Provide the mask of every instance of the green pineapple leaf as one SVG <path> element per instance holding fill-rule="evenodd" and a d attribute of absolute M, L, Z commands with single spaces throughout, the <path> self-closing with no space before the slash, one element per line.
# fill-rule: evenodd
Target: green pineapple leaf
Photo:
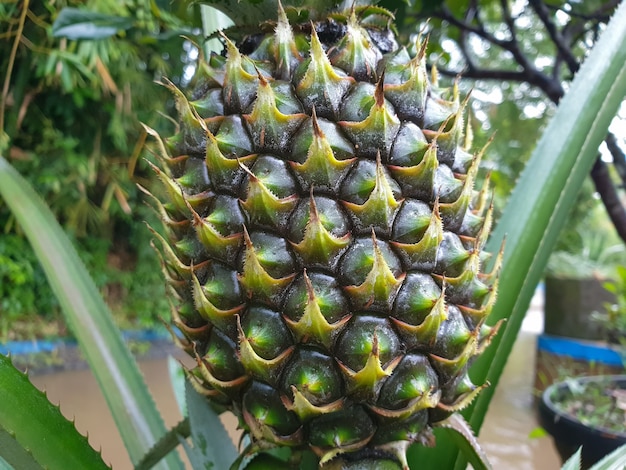
<path fill-rule="evenodd" d="M 224 469 L 231 468 L 232 463 L 237 460 L 239 454 L 220 420 L 218 415 L 211 407 L 208 401 L 194 389 L 189 380 L 186 380 L 186 400 L 188 409 L 191 432 L 192 447 L 186 442 L 182 442 L 193 468 L 201 468 Z"/>
<path fill-rule="evenodd" d="M 76 430 L 74 423 L 63 416 L 58 406 L 51 403 L 45 394 L 32 385 L 26 374 L 19 371 L 13 366 L 9 357 L 0 355 L 0 394 L 2 401 L 0 408 L 0 459 L 12 468 L 27 470 L 48 468 L 52 469 L 87 468 L 95 470 L 109 468 L 102 459 L 101 454 L 90 446 L 87 439 Z M 63 452 L 57 451 L 63 448 Z"/>
<path fill-rule="evenodd" d="M 560 470 L 580 470 L 581 466 L 581 454 L 582 448 L 579 448 L 563 465 Z"/>

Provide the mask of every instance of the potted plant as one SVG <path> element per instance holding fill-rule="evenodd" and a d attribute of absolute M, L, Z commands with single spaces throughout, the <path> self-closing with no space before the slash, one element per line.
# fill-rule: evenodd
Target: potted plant
<path fill-rule="evenodd" d="M 615 449 L 626 443 L 626 375 L 600 375 L 596 376 L 572 377 L 549 386 L 544 392 L 539 407 L 539 415 L 542 426 L 552 435 L 556 447 L 564 461 L 582 445 L 582 461 L 585 468 L 598 461 Z M 626 339 L 626 268 L 621 266 L 616 269 L 614 280 L 604 284 L 605 289 L 614 295 L 614 302 L 607 302 L 603 313 L 596 313 L 592 316 L 598 323 L 611 349 L 624 358 Z"/>
<path fill-rule="evenodd" d="M 564 462 L 582 445 L 582 468 L 588 468 L 622 445 L 626 444 L 625 422 L 626 418 L 626 375 L 603 375 L 597 376 L 571 378 L 551 385 L 544 391 L 539 407 L 540 423 L 553 438 L 556 447 Z"/>
<path fill-rule="evenodd" d="M 553 336 L 591 340 L 605 339 L 601 324 L 592 318 L 592 313 L 603 309 L 605 303 L 614 301 L 614 293 L 604 288 L 604 283 L 612 278 L 615 267 L 626 262 L 626 250 L 623 243 L 617 235 L 602 206 L 591 194 L 591 188 L 584 185 L 575 207 L 558 239 L 555 249 L 548 262 L 545 278 L 544 301 L 545 308 L 544 333 Z"/>

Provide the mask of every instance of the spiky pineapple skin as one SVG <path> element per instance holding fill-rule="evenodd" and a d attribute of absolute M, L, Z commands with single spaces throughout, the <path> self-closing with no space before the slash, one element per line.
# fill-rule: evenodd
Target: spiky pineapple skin
<path fill-rule="evenodd" d="M 482 351 L 496 330 L 484 324 L 495 298 L 498 268 L 482 274 L 483 247 L 492 221 L 487 188 L 477 193 L 473 186 L 481 154 L 469 154 L 463 131 L 463 108 L 456 87 L 445 91 L 429 82 L 421 43 L 416 50 L 398 47 L 389 28 L 360 23 L 357 10 L 346 13 L 345 22 L 324 21 L 292 28 L 281 8 L 274 32 L 256 39 L 245 56 L 224 36 L 226 54 L 202 60 L 186 94 L 169 83 L 178 107 L 180 132 L 165 140 L 157 136 L 161 168 L 154 167 L 166 189 L 164 203 L 157 202 L 169 236 L 161 239 L 164 271 L 174 300 L 173 323 L 184 335 L 183 346 L 199 364 L 188 376 L 213 403 L 235 413 L 257 448 L 280 445 L 313 450 L 324 464 L 339 455 L 391 455 L 406 466 L 405 450 L 412 442 L 432 443 L 431 427 L 468 403 L 479 390 L 466 374 L 471 360 Z"/>

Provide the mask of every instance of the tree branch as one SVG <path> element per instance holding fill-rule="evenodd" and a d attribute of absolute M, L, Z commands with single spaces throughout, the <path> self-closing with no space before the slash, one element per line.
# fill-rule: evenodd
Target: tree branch
<path fill-rule="evenodd" d="M 626 213 L 620 199 L 609 173 L 608 168 L 605 162 L 598 157 L 591 172 L 591 176 L 597 190 L 600 195 L 609 216 L 618 233 L 622 240 L 626 241 Z"/>
<path fill-rule="evenodd" d="M 540 0 L 530 0 L 529 3 L 544 25 L 551 39 L 557 47 L 558 54 L 566 63 L 569 69 L 572 73 L 576 73 L 580 67 L 580 63 L 570 49 L 570 45 L 566 43 L 564 38 L 549 15 L 549 12 L 545 4 Z"/>
<path fill-rule="evenodd" d="M 611 154 L 613 159 L 613 163 L 622 181 L 622 187 L 626 187 L 626 156 L 618 144 L 617 139 L 615 135 L 610 132 L 605 140 L 608 149 Z"/>

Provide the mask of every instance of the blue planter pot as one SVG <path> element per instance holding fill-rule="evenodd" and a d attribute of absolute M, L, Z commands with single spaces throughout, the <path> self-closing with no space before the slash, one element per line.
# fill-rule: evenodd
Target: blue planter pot
<path fill-rule="evenodd" d="M 539 407 L 539 416 L 541 425 L 553 438 L 557 449 L 564 462 L 582 446 L 582 469 L 588 468 L 619 447 L 626 444 L 626 432 L 615 432 L 604 428 L 585 425 L 572 416 L 563 411 L 557 404 L 569 393 L 569 385 L 565 382 L 559 382 L 550 386 L 543 392 Z M 569 380 L 576 380 L 583 385 L 588 382 L 609 380 L 619 388 L 626 390 L 626 375 L 611 375 L 602 376 L 582 377 Z"/>

